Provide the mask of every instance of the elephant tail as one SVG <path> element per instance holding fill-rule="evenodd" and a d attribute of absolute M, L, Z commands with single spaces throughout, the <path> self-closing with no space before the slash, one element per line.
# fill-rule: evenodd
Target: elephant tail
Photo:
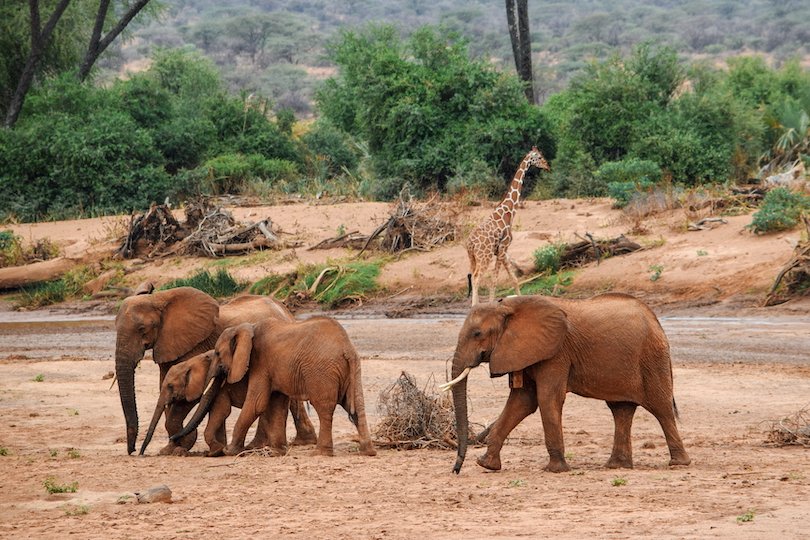
<path fill-rule="evenodd" d="M 358 387 L 358 382 L 360 375 L 360 363 L 357 354 L 349 353 L 345 355 L 349 365 L 349 376 L 346 384 L 345 397 L 346 409 L 352 422 L 356 425 L 357 419 L 357 398 L 356 394 Z"/>
<path fill-rule="evenodd" d="M 672 403 L 673 409 L 676 420 L 680 420 L 679 413 L 674 397 L 673 396 Z"/>

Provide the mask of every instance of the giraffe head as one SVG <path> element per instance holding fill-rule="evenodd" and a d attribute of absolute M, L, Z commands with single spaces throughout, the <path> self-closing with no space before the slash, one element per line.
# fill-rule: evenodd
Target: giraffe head
<path fill-rule="evenodd" d="M 526 157 L 528 167 L 535 166 L 546 171 L 550 171 L 550 167 L 542 154 L 535 145 Z"/>

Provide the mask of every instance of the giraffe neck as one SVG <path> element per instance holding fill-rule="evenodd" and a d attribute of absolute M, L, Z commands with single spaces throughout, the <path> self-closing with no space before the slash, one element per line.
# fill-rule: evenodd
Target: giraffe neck
<path fill-rule="evenodd" d="M 524 175 L 529 167 L 527 155 L 520 164 L 510 184 L 509 190 L 503 200 L 493 213 L 493 219 L 503 221 L 506 226 L 511 225 L 515 207 L 519 200 L 523 183 Z"/>

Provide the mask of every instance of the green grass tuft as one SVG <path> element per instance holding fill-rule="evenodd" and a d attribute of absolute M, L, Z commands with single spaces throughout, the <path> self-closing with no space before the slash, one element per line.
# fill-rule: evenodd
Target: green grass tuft
<path fill-rule="evenodd" d="M 247 287 L 247 283 L 243 282 L 239 282 L 231 276 L 226 269 L 220 269 L 213 275 L 206 270 L 203 270 L 187 278 L 176 279 L 162 286 L 161 290 L 169 289 L 186 286 L 192 287 L 202 291 L 216 298 L 232 296 L 243 291 Z"/>
<path fill-rule="evenodd" d="M 534 294 L 551 295 L 558 295 L 563 292 L 565 288 L 569 286 L 573 283 L 574 271 L 566 271 L 564 272 L 556 273 L 549 275 L 540 275 L 535 279 L 521 286 L 521 293 L 528 295 Z"/>
<path fill-rule="evenodd" d="M 800 215 L 804 212 L 810 212 L 810 197 L 799 193 L 794 193 L 785 188 L 781 187 L 770 190 L 766 195 L 758 211 L 753 214 L 751 224 L 747 226 L 755 233 L 759 234 L 790 229 L 797 225 Z"/>
<path fill-rule="evenodd" d="M 78 488 L 78 482 L 75 481 L 69 484 L 57 484 L 56 479 L 52 476 L 48 476 L 43 483 L 46 490 L 49 494 L 62 493 L 73 493 L 77 492 Z"/>

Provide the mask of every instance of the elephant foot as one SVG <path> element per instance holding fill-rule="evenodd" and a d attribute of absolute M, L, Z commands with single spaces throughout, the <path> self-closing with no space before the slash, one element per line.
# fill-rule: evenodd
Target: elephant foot
<path fill-rule="evenodd" d="M 313 455 L 320 456 L 326 456 L 333 457 L 334 455 L 334 451 L 332 447 L 322 447 L 318 446 L 314 451 Z"/>
<path fill-rule="evenodd" d="M 366 456 L 376 456 L 377 454 L 376 450 L 373 446 L 371 442 L 369 442 L 364 444 L 360 443 L 359 453 Z"/>
<path fill-rule="evenodd" d="M 181 457 L 185 457 L 189 455 L 189 451 L 186 449 L 180 446 L 178 446 L 173 450 L 171 455 Z"/>
<path fill-rule="evenodd" d="M 501 461 L 499 455 L 491 455 L 488 453 L 486 453 L 476 459 L 477 464 L 488 470 L 497 471 L 501 470 Z"/>
<path fill-rule="evenodd" d="M 170 443 L 165 446 L 159 450 L 158 455 L 164 456 L 167 455 L 173 455 L 175 450 L 175 449 L 180 448 L 179 446 L 174 443 Z"/>
<path fill-rule="evenodd" d="M 227 456 L 235 456 L 239 454 L 244 451 L 244 447 L 240 446 L 235 446 L 228 444 L 230 445 L 225 446 L 223 450 L 223 454 Z"/>
<path fill-rule="evenodd" d="M 317 435 L 313 432 L 309 433 L 305 432 L 303 433 L 297 433 L 295 438 L 291 443 L 292 446 L 301 446 L 317 444 Z"/>
<path fill-rule="evenodd" d="M 604 467 L 611 469 L 624 468 L 632 469 L 633 465 L 632 458 L 625 456 L 611 456 Z"/>
<path fill-rule="evenodd" d="M 206 452 L 205 456 L 208 457 L 219 457 L 224 455 L 223 447 L 221 447 L 217 449 L 210 449 L 210 450 Z"/>
<path fill-rule="evenodd" d="M 687 466 L 691 464 L 691 458 L 684 453 L 683 455 L 671 458 L 669 462 L 669 466 Z"/>
<path fill-rule="evenodd" d="M 544 471 L 556 473 L 567 472 L 571 470 L 570 466 L 563 460 L 550 460 L 548 464 L 544 467 Z"/>
<path fill-rule="evenodd" d="M 289 450 L 287 446 L 282 446 L 280 447 L 272 447 L 268 450 L 270 450 L 270 457 L 282 457 L 288 454 Z"/>
<path fill-rule="evenodd" d="M 263 439 L 261 440 L 257 440 L 255 439 L 244 448 L 250 450 L 262 448 L 269 446 L 270 446 L 269 442 Z"/>

